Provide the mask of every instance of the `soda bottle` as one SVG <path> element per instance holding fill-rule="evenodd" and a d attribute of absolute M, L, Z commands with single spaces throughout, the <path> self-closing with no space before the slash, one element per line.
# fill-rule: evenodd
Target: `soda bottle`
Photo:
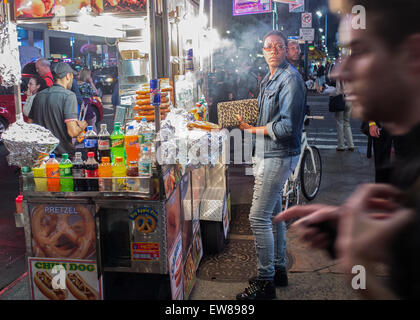
<path fill-rule="evenodd" d="M 116 122 L 114 126 L 114 130 L 111 135 L 110 137 L 111 141 L 111 147 L 112 163 L 116 163 L 115 162 L 116 157 L 120 157 L 125 158 L 124 153 L 124 134 L 120 127 L 120 123 Z"/>
<path fill-rule="evenodd" d="M 99 178 L 99 190 L 102 191 L 112 191 L 112 180 L 110 179 L 112 176 L 112 166 L 110 162 L 110 157 L 102 157 L 101 160 L 98 171 L 100 179 Z M 102 178 L 109 178 L 107 179 L 101 179 Z"/>
<path fill-rule="evenodd" d="M 40 192 L 47 192 L 48 190 L 47 180 L 46 175 L 46 163 L 42 162 L 41 166 L 37 168 L 33 168 L 33 172 L 35 183 L 35 191 Z"/>
<path fill-rule="evenodd" d="M 64 192 L 73 192 L 74 190 L 74 182 L 72 176 L 72 171 L 73 165 L 70 159 L 69 158 L 68 154 L 62 154 L 62 159 L 59 165 L 59 170 L 60 178 L 66 178 L 64 179 L 60 179 L 61 191 Z"/>
<path fill-rule="evenodd" d="M 126 166 L 125 166 L 123 157 L 116 157 L 115 160 L 114 164 L 112 166 L 112 176 L 117 178 L 113 178 L 113 191 L 125 191 L 127 190 L 126 185 L 126 177 L 125 179 L 126 173 Z"/>
<path fill-rule="evenodd" d="M 87 185 L 86 191 L 99 191 L 98 172 L 98 164 L 94 157 L 95 157 L 95 153 L 93 152 L 89 152 L 88 154 L 88 158 L 85 162 L 85 172 L 86 178 L 95 178 L 93 179 L 86 179 L 86 187 Z"/>
<path fill-rule="evenodd" d="M 48 191 L 51 192 L 60 192 L 61 188 L 60 185 L 59 164 L 57 160 L 55 158 L 55 154 L 49 154 L 49 159 L 46 164 L 46 171 L 47 179 Z"/>
<path fill-rule="evenodd" d="M 106 157 L 111 158 L 111 141 L 109 132 L 107 130 L 107 125 L 105 124 L 101 124 L 101 129 L 98 136 L 98 158 L 100 162 L 102 158 L 102 157 Z"/>
<path fill-rule="evenodd" d="M 87 131 L 84 137 L 84 145 L 86 154 L 90 153 L 88 152 L 93 152 L 94 154 L 95 159 L 97 160 L 98 141 L 98 137 L 96 133 L 93 131 L 93 127 L 92 126 L 88 126 L 87 129 Z"/>
<path fill-rule="evenodd" d="M 135 161 L 130 161 L 129 165 L 127 169 L 127 190 L 132 191 L 136 191 L 138 192 L 140 188 L 139 174 L 138 169 L 138 163 Z"/>
<path fill-rule="evenodd" d="M 139 150 L 140 152 L 139 141 L 137 132 L 131 124 L 127 129 L 125 136 L 125 140 L 124 143 L 125 147 L 126 159 L 127 164 L 128 164 L 132 161 L 138 162 L 139 158 Z"/>
<path fill-rule="evenodd" d="M 73 162 L 73 169 L 74 187 L 74 191 L 86 191 L 87 189 L 86 181 L 85 176 L 85 166 L 84 162 L 82 158 L 82 153 L 80 152 L 76 152 L 75 154 L 75 158 Z"/>
<path fill-rule="evenodd" d="M 22 190 L 25 191 L 34 191 L 35 188 L 34 175 L 30 167 L 22 167 L 21 171 L 22 175 Z"/>

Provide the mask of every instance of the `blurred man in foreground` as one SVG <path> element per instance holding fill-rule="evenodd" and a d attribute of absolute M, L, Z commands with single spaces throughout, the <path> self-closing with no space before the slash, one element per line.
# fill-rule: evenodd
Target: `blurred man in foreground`
<path fill-rule="evenodd" d="M 310 243 L 312 247 L 330 249 L 340 258 L 346 271 L 350 272 L 355 265 L 363 265 L 366 270 L 366 290 L 359 290 L 363 297 L 384 299 L 419 296 L 418 278 L 411 278 L 393 286 L 393 290 L 379 282 L 372 272 L 372 265 L 380 262 L 401 267 L 403 261 L 395 261 L 396 251 L 391 249 L 396 238 L 401 238 L 402 231 L 420 219 L 414 218 L 413 211 L 406 208 L 411 206 L 407 200 L 411 194 L 419 191 L 419 183 L 415 183 L 420 175 L 420 94 L 420 20 L 415 17 L 420 8 L 420 2 L 416 0 L 400 0 L 398 7 L 392 0 L 348 0 L 349 9 L 356 5 L 361 5 L 366 9 L 367 29 L 354 29 L 355 16 L 343 16 L 340 31 L 340 41 L 344 50 L 341 63 L 335 71 L 335 79 L 347 82 L 346 97 L 353 107 L 353 115 L 363 120 L 376 119 L 383 122 L 386 129 L 393 135 L 399 136 L 405 146 L 400 158 L 396 161 L 391 180 L 393 185 L 363 185 L 341 206 L 314 205 L 294 207 L 275 217 L 274 221 L 279 222 L 295 217 L 305 217 L 294 224 L 302 239 Z M 407 242 L 402 251 L 408 251 L 414 243 Z M 419 227 L 412 232 L 419 234 Z"/>

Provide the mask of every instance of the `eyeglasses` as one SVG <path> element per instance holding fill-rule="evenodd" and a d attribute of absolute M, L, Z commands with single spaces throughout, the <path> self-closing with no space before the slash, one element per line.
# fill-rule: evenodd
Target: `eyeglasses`
<path fill-rule="evenodd" d="M 286 47 L 286 46 L 279 44 L 274 45 L 270 44 L 262 48 L 266 51 L 272 51 L 274 50 L 279 51 L 283 51 Z"/>

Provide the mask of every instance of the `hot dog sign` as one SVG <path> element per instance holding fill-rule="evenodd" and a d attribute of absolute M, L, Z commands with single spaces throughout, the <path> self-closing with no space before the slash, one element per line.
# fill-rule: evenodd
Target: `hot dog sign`
<path fill-rule="evenodd" d="M 102 300 L 102 287 L 97 275 L 97 268 L 96 261 L 80 260 L 65 260 L 29 258 L 29 274 L 31 282 L 31 292 L 33 300 Z"/>

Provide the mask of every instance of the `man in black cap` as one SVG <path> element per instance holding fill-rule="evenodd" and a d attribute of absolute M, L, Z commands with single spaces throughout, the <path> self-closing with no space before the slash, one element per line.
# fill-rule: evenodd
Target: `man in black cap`
<path fill-rule="evenodd" d="M 53 70 L 55 81 L 53 86 L 38 93 L 34 99 L 32 108 L 29 117 L 33 122 L 42 126 L 51 131 L 54 136 L 58 138 L 60 142 L 54 152 L 58 155 L 65 153 L 72 155 L 76 152 L 72 143 L 72 138 L 79 136 L 87 126 L 86 121 L 78 121 L 78 109 L 76 95 L 70 90 L 72 86 L 73 78 L 76 73 L 68 64 L 60 62 L 54 65 Z"/>

